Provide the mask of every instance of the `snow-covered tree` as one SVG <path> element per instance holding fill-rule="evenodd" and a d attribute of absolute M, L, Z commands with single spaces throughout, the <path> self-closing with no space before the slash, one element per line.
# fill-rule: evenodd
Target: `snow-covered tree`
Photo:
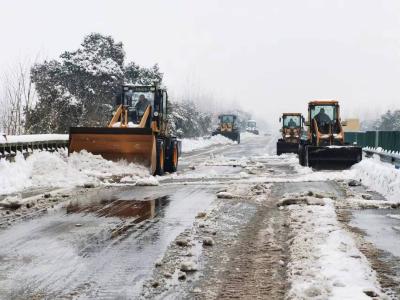
<path fill-rule="evenodd" d="M 170 113 L 170 122 L 172 131 L 179 137 L 194 137 L 203 136 L 210 133 L 212 129 L 211 125 L 212 117 L 211 113 L 202 112 L 199 110 L 194 102 L 186 101 L 181 102 L 172 102 L 169 107 Z"/>
<path fill-rule="evenodd" d="M 382 115 L 380 119 L 376 121 L 374 127 L 378 129 L 378 130 L 387 131 L 396 131 L 400 130 L 400 110 L 390 111 L 389 109 L 387 112 Z"/>
<path fill-rule="evenodd" d="M 125 54 L 122 43 L 116 43 L 111 36 L 105 36 L 98 33 L 94 33 L 85 37 L 80 48 L 75 51 L 65 51 L 58 60 L 46 61 L 33 67 L 31 71 L 32 80 L 35 84 L 39 99 L 37 105 L 27 113 L 27 125 L 30 132 L 67 132 L 70 126 L 102 126 L 108 121 L 114 108 L 113 97 L 117 94 L 122 83 L 147 84 L 163 81 L 157 64 L 150 68 L 143 68 L 132 62 L 125 65 Z"/>
<path fill-rule="evenodd" d="M 26 114 L 35 102 L 36 98 L 36 93 L 32 82 L 30 78 L 31 61 L 26 59 L 16 64 L 12 64 L 9 68 L 3 71 L 0 75 L 0 131 L 10 135 L 21 134 L 25 133 L 25 120 Z"/>

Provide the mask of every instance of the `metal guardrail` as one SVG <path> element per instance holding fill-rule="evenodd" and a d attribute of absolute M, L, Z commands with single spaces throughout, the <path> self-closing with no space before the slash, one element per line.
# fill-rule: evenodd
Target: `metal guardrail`
<path fill-rule="evenodd" d="M 367 157 L 372 157 L 373 155 L 377 155 L 379 156 L 381 161 L 393 164 L 394 165 L 396 169 L 400 169 L 400 153 L 394 153 L 390 151 L 380 150 L 378 150 L 373 148 L 365 147 L 367 148 L 363 148 L 363 150 Z"/>
<path fill-rule="evenodd" d="M 68 147 L 68 140 L 49 140 L 47 141 L 26 142 L 4 143 L 0 143 L 0 158 L 5 158 L 9 159 L 15 157 L 19 151 L 21 153 L 25 156 L 31 155 L 34 151 L 47 151 L 52 152 L 56 151 L 60 149 L 64 149 Z"/>

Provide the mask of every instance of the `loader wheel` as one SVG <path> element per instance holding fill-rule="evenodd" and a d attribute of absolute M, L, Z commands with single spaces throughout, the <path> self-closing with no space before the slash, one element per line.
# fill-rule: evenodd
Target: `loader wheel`
<path fill-rule="evenodd" d="M 175 143 L 173 143 L 171 148 L 168 154 L 167 153 L 168 157 L 165 163 L 165 171 L 172 173 L 177 171 L 178 165 L 179 154 L 178 149 L 178 145 Z"/>
<path fill-rule="evenodd" d="M 305 146 L 301 145 L 299 147 L 298 157 L 299 155 L 299 162 L 301 166 L 305 166 L 305 160 L 304 158 L 305 154 L 304 156 L 305 150 L 304 152 L 304 147 Z"/>
<path fill-rule="evenodd" d="M 164 174 L 165 160 L 164 142 L 163 141 L 159 141 L 158 143 L 157 141 L 157 150 L 156 148 L 157 154 L 157 159 L 156 170 L 155 174 L 160 176 Z"/>

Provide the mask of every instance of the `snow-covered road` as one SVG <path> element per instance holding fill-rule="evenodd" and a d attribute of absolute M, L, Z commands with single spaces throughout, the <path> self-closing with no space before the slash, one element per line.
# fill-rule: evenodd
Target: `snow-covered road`
<path fill-rule="evenodd" d="M 367 236 L 368 225 L 356 213 L 365 209 L 384 210 L 384 220 L 390 219 L 392 238 L 400 239 L 400 225 L 398 204 L 400 196 L 396 188 L 397 172 L 385 178 L 385 182 L 376 187 L 369 171 L 371 166 L 377 168 L 377 174 L 386 174 L 389 167 L 370 159 L 346 171 L 314 171 L 299 166 L 295 155 L 274 156 L 275 142 L 271 137 L 245 134 L 240 145 L 222 139 L 191 141 L 182 157 L 178 173 L 152 179 L 137 166 L 106 163 L 87 154 L 71 158 L 43 153 L 35 158 L 14 163 L 2 162 L 0 173 L 2 193 L 25 199 L 21 207 L 1 207 L 0 212 L 0 299 L 84 299 L 189 298 L 228 299 L 235 297 L 250 299 L 368 299 L 375 297 L 396 299 L 400 295 L 398 274 L 386 265 L 400 266 L 398 252 L 392 251 L 390 258 L 384 254 L 398 244 L 381 243 Z M 17 168 L 21 172 L 18 186 L 13 186 L 11 175 Z M 375 221 L 374 229 L 386 222 Z M 359 185 L 360 178 L 367 186 Z M 52 172 L 49 178 L 45 172 Z"/>

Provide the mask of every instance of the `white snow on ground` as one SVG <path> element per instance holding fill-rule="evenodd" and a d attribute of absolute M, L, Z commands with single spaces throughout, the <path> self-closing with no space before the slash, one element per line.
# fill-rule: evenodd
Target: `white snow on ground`
<path fill-rule="evenodd" d="M 188 152 L 199 149 L 208 147 L 213 145 L 224 144 L 232 144 L 236 143 L 236 142 L 221 135 L 217 135 L 209 138 L 201 137 L 202 138 L 192 139 L 182 139 L 182 152 Z"/>
<path fill-rule="evenodd" d="M 398 220 L 400 220 L 400 214 L 387 214 L 387 217 Z"/>
<path fill-rule="evenodd" d="M 0 140 L 0 143 L 11 143 L 26 142 L 30 142 L 51 141 L 67 141 L 69 137 L 68 134 L 34 134 L 32 135 L 8 135 L 4 138 L 3 136 Z"/>
<path fill-rule="evenodd" d="M 291 234 L 290 249 L 290 262 L 288 266 L 288 275 L 291 286 L 289 293 L 289 298 L 298 299 L 370 299 L 364 292 L 371 291 L 381 294 L 380 287 L 375 274 L 366 258 L 358 249 L 350 234 L 341 227 L 336 216 L 333 200 L 324 197 L 325 206 L 313 205 L 289 205 Z"/>
<path fill-rule="evenodd" d="M 387 200 L 395 202 L 400 202 L 400 169 L 395 169 L 394 165 L 380 161 L 379 157 L 369 158 L 364 157 L 362 161 L 356 164 L 350 170 L 334 171 L 314 171 L 310 168 L 301 166 L 298 164 L 294 164 L 294 168 L 298 174 L 303 174 L 302 180 L 306 181 L 327 180 L 337 180 L 341 179 L 343 180 L 350 179 L 361 180 L 362 184 L 373 190 L 382 194 Z"/>
<path fill-rule="evenodd" d="M 400 170 L 395 168 L 392 164 L 381 162 L 377 156 L 373 158 L 364 158 L 361 162 L 357 164 L 352 167 L 351 171 L 355 172 L 354 176 L 356 180 L 357 178 L 361 179 L 363 184 L 376 191 L 382 194 L 386 198 L 391 201 L 400 202 Z"/>
<path fill-rule="evenodd" d="M 242 141 L 250 138 L 255 138 L 259 136 L 259 135 L 254 134 L 250 132 L 244 131 L 246 132 L 241 132 L 240 136 Z"/>
<path fill-rule="evenodd" d="M 116 162 L 109 161 L 104 159 L 98 155 L 94 155 L 85 151 L 78 153 L 73 153 L 68 157 L 66 151 L 56 152 L 51 153 L 45 151 L 34 153 L 25 159 L 22 154 L 16 155 L 15 162 L 11 162 L 4 159 L 0 159 L 0 194 L 7 194 L 21 191 L 28 188 L 51 187 L 71 187 L 83 185 L 87 183 L 99 184 L 103 180 L 115 176 L 121 176 L 128 175 L 135 179 L 149 177 L 149 170 L 142 166 L 124 161 Z"/>

